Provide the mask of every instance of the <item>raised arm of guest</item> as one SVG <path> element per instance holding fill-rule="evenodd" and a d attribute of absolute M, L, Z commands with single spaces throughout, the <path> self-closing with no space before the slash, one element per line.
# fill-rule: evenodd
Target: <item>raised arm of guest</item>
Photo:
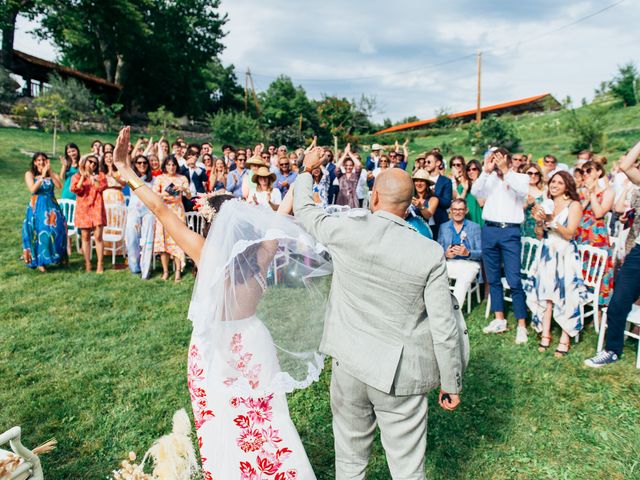
<path fill-rule="evenodd" d="M 640 140 L 623 158 L 619 163 L 619 167 L 621 171 L 625 173 L 630 180 L 636 185 L 640 185 L 640 169 L 636 166 L 636 162 L 640 154 Z"/>

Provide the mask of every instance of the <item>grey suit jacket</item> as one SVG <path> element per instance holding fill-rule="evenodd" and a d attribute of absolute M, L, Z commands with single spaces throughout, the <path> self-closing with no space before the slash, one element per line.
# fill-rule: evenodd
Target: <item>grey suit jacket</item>
<path fill-rule="evenodd" d="M 322 352 L 335 358 L 350 375 L 379 390 L 397 395 L 421 394 L 440 385 L 447 393 L 458 393 L 461 389 L 462 366 L 459 338 L 451 299 L 443 249 L 437 243 L 418 234 L 401 218 L 383 211 L 356 216 L 331 216 L 315 205 L 312 193 L 312 176 L 306 173 L 299 176 L 294 187 L 294 213 L 303 228 L 328 248 L 332 256 L 334 270 L 321 347 Z"/>

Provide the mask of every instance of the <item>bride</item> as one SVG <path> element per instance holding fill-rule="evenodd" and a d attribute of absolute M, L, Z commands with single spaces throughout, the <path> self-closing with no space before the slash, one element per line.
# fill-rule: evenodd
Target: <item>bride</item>
<path fill-rule="evenodd" d="M 129 126 L 119 133 L 114 155 L 118 170 L 134 192 L 149 208 L 176 242 L 197 265 L 198 273 L 189 310 L 193 328 L 188 365 L 188 381 L 205 479 L 283 480 L 316 478 L 289 414 L 286 393 L 309 385 L 318 378 L 323 365 L 323 356 L 318 352 L 331 266 L 325 250 L 291 220 L 291 197 L 284 200 L 277 214 L 225 196 L 207 198 L 201 213 L 212 222 L 206 239 L 188 228 L 133 171 L 127 154 L 130 138 Z"/>

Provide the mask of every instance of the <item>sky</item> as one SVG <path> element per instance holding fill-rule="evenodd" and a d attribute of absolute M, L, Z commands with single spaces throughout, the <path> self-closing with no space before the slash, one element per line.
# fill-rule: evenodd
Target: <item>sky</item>
<path fill-rule="evenodd" d="M 551 92 L 559 101 L 569 95 L 577 106 L 583 98 L 590 99 L 601 81 L 612 79 L 620 65 L 633 61 L 640 67 L 637 29 L 640 24 L 640 2 L 636 0 L 450 0 L 446 2 L 427 0 L 393 0 L 300 2 L 293 0 L 222 0 L 220 9 L 228 14 L 222 59 L 224 64 L 233 64 L 243 86 L 245 71 L 250 68 L 257 91 L 263 90 L 280 74 L 287 75 L 304 88 L 310 97 L 320 99 L 324 94 L 357 99 L 363 94 L 376 99 L 378 107 L 373 119 L 379 122 L 385 117 L 397 121 L 406 117 L 431 118 L 440 110 L 452 112 L 474 108 L 476 103 L 477 52 L 482 51 L 482 106 Z M 28 33 L 38 25 L 20 18 L 14 48 L 51 60 L 58 56 L 55 47 L 46 42 L 38 42 Z"/>

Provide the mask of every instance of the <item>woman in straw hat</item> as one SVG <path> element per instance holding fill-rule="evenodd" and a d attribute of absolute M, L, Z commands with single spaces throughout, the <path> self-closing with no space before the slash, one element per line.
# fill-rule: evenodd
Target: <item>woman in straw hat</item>
<path fill-rule="evenodd" d="M 267 206 L 276 211 L 282 201 L 282 197 L 280 191 L 272 187 L 276 179 L 275 173 L 269 171 L 266 165 L 258 168 L 251 178 L 252 183 L 256 184 L 256 189 L 249 202 L 258 205 Z"/>
<path fill-rule="evenodd" d="M 419 169 L 414 173 L 412 177 L 414 184 L 414 196 L 412 200 L 412 204 L 410 208 L 418 215 L 431 225 L 433 224 L 433 215 L 434 215 L 439 203 L 439 199 L 435 196 L 432 189 L 433 183 L 429 177 L 429 173 L 423 169 Z"/>
<path fill-rule="evenodd" d="M 257 188 L 257 185 L 254 180 L 256 172 L 262 167 L 267 167 L 261 157 L 262 151 L 264 147 L 261 143 L 255 147 L 253 156 L 246 162 L 246 166 L 250 169 L 250 174 L 243 177 L 242 191 L 242 195 L 245 200 L 250 201 Z"/>

